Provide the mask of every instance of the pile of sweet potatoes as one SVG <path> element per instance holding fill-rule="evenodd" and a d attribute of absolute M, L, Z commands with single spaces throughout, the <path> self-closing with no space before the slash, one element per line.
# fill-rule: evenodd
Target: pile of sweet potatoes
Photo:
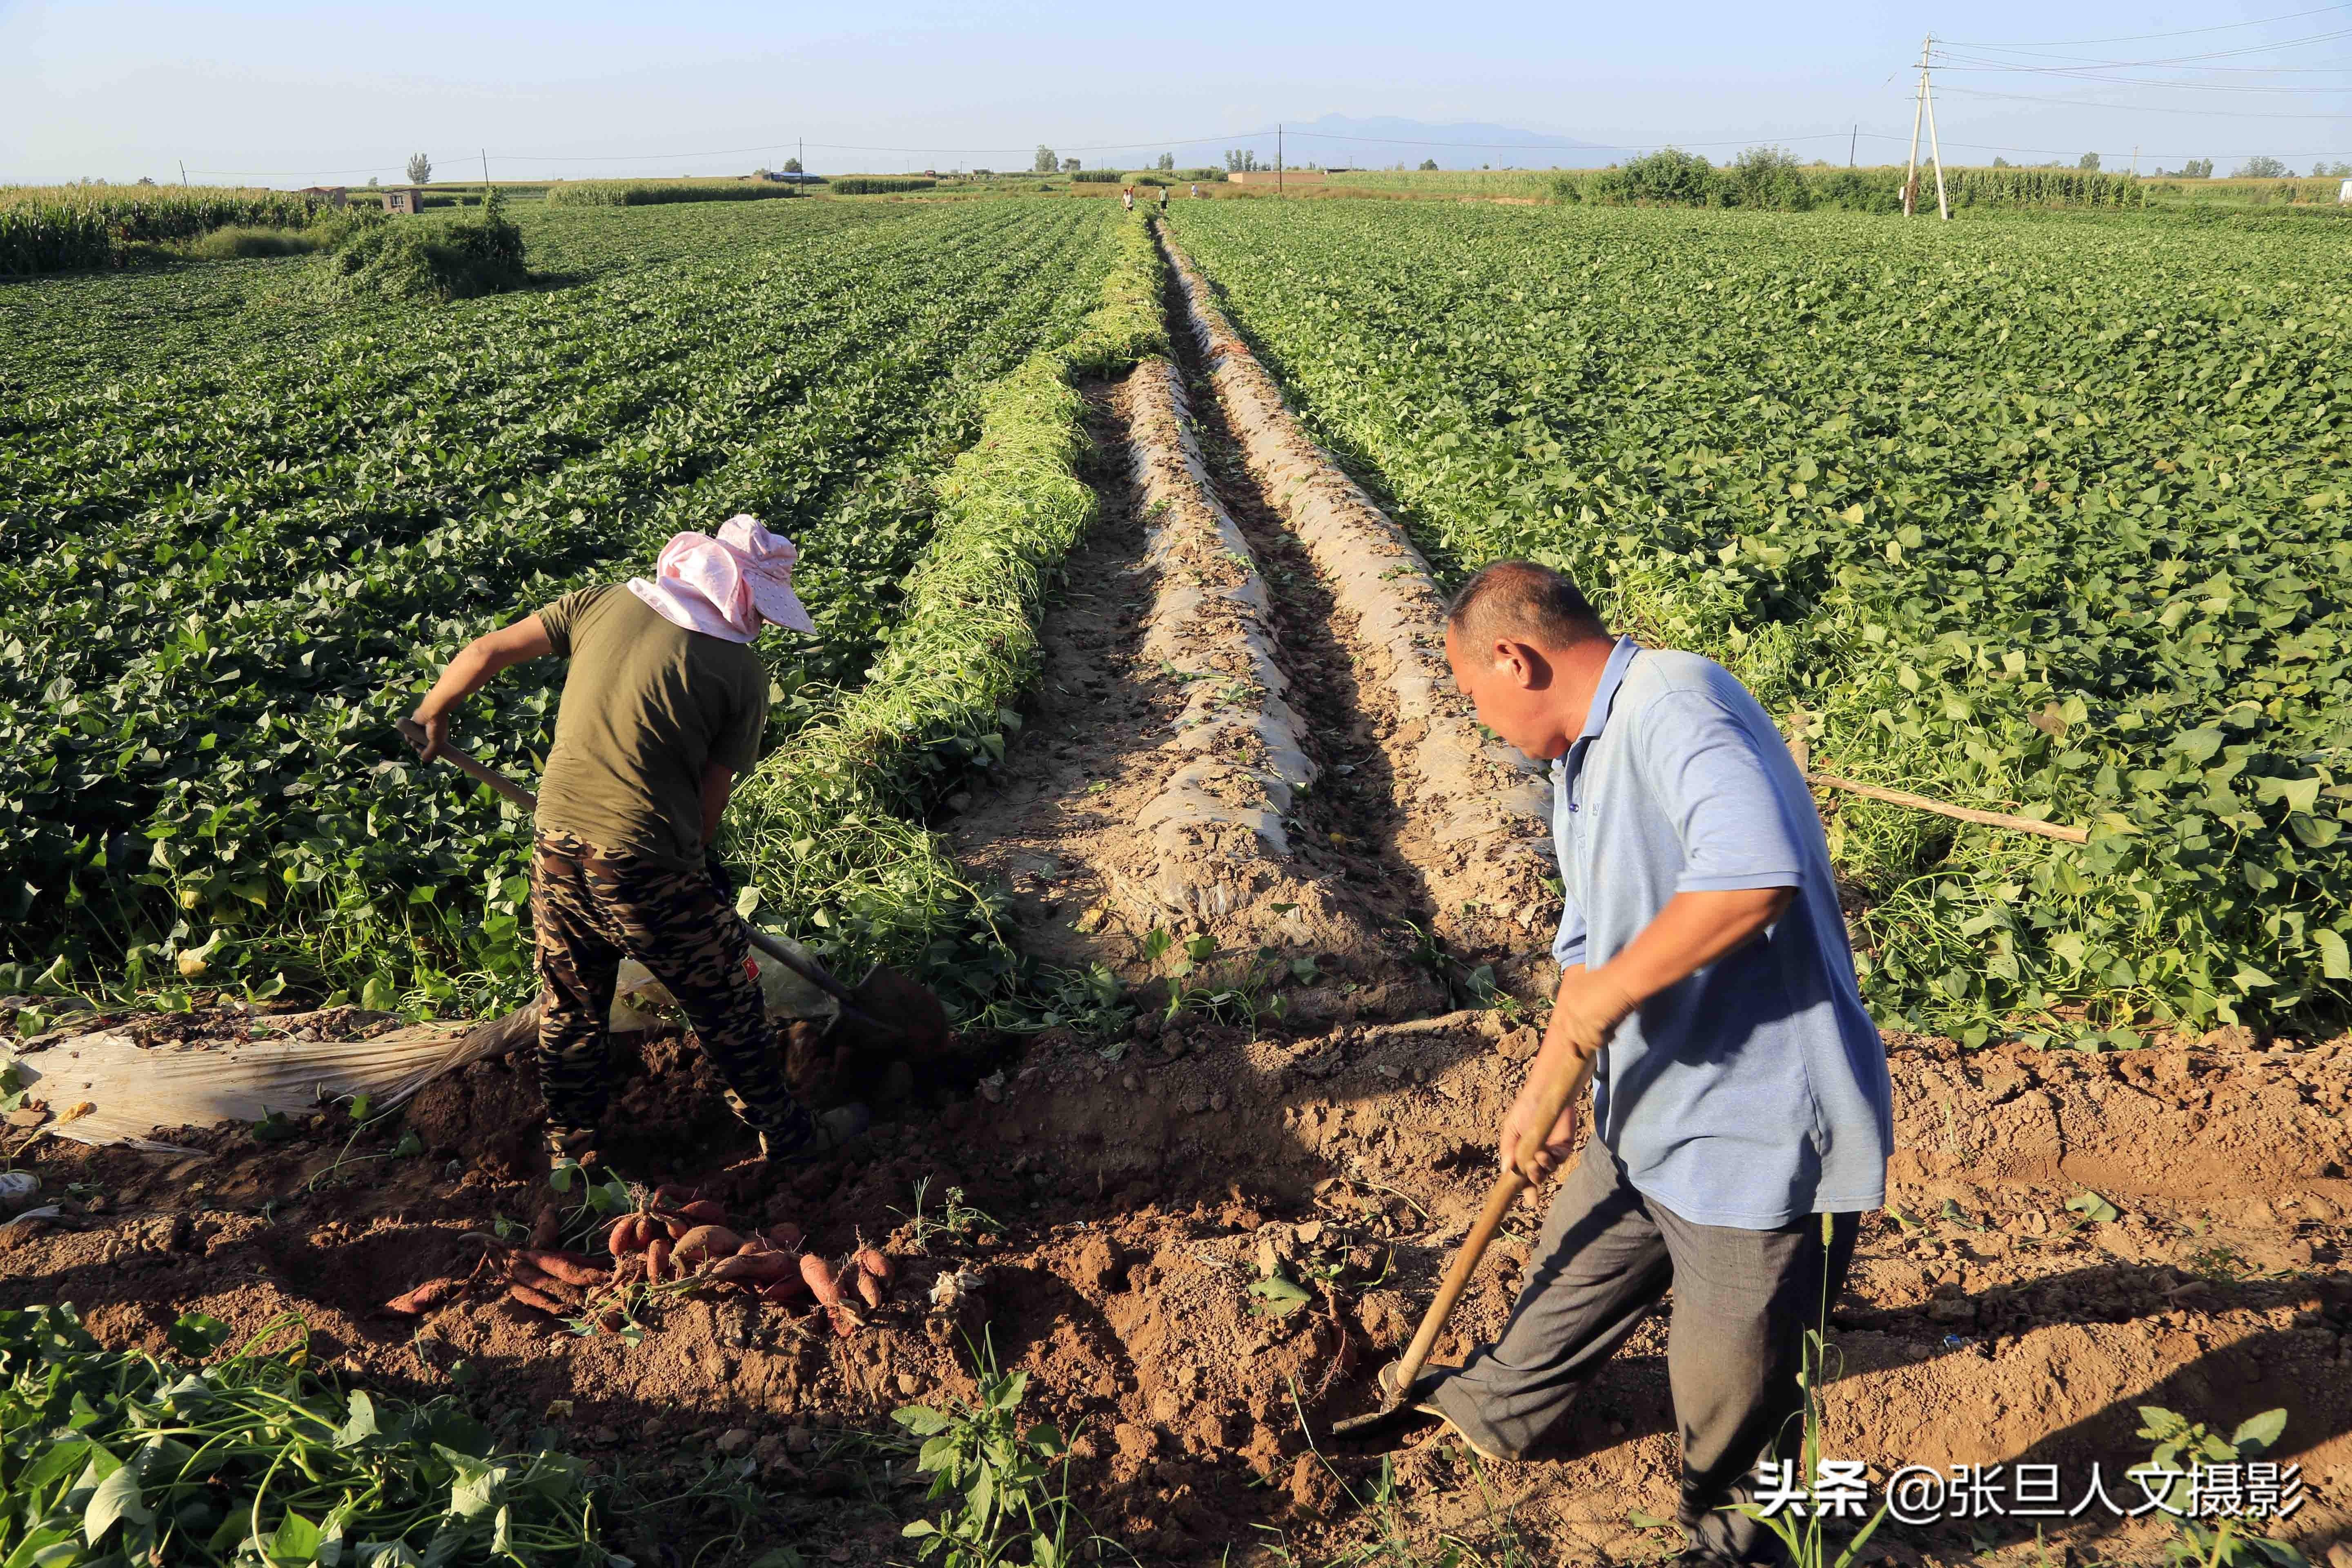
<path fill-rule="evenodd" d="M 862 1244 L 837 1266 L 804 1249 L 803 1230 L 789 1222 L 741 1232 L 730 1228 L 722 1205 L 665 1186 L 608 1228 L 604 1239 L 613 1261 L 609 1268 L 579 1254 L 541 1246 L 491 1248 L 470 1276 L 438 1277 L 384 1304 L 389 1312 L 417 1316 L 446 1303 L 478 1282 L 503 1286 L 503 1297 L 520 1306 L 569 1320 L 590 1317 L 615 1332 L 628 1322 L 621 1306 L 639 1286 L 662 1295 L 725 1290 L 751 1294 L 769 1305 L 790 1309 L 812 1298 L 844 1338 L 854 1333 L 866 1321 L 860 1309 L 880 1309 L 893 1265 L 878 1249 Z M 548 1239 L 535 1226 L 533 1243 Z"/>

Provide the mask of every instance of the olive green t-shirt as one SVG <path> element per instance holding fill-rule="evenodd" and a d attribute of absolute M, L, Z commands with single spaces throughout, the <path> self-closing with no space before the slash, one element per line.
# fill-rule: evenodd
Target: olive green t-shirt
<path fill-rule="evenodd" d="M 566 595 L 537 613 L 556 654 L 570 660 L 551 752 L 541 784 L 536 823 L 542 831 L 568 833 L 606 852 L 690 869 L 704 863 L 699 784 L 707 763 L 717 762 L 740 773 L 756 761 L 767 714 L 769 676 L 751 647 L 686 629 L 667 621 L 621 584 L 607 584 Z"/>

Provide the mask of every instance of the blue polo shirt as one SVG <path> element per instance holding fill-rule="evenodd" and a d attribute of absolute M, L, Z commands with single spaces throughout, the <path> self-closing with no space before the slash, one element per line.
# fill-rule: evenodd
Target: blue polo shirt
<path fill-rule="evenodd" d="M 1768 714 L 1734 676 L 1713 661 L 1687 652 L 1644 649 L 1625 637 L 1612 650 L 1581 734 L 1554 764 L 1554 840 L 1567 895 L 1554 956 L 1564 966 L 1608 963 L 1681 891 L 1791 887 L 1798 891 L 1784 915 L 1757 940 L 1649 1000 L 1623 1023 L 1595 1063 L 1592 1126 L 1637 1189 L 1695 1223 L 1756 1229 L 1777 1227 L 1806 1215 L 1880 1207 L 1892 1139 L 1891 1089 L 1882 1041 L 1861 1001 L 1820 820 L 1809 788 Z"/>

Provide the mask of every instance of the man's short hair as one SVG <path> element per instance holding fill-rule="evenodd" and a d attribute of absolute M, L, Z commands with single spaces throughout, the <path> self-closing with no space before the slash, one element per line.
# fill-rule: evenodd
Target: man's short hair
<path fill-rule="evenodd" d="M 1580 590 L 1564 574 L 1535 562 L 1506 559 L 1490 563 L 1477 570 L 1458 590 L 1448 607 L 1448 626 L 1465 644 L 1485 644 L 1500 639 L 1516 639 L 1554 650 L 1608 635 L 1604 623 Z"/>

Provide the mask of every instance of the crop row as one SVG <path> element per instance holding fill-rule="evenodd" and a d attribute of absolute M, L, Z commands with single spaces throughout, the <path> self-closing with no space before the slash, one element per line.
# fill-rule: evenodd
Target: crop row
<path fill-rule="evenodd" d="M 109 266 L 126 244 L 187 238 L 229 225 L 300 226 L 317 207 L 312 198 L 288 192 L 207 187 L 79 185 L 76 186 L 0 188 L 0 277 Z"/>
<path fill-rule="evenodd" d="M 387 726 L 463 640 L 584 582 L 641 570 L 662 537 L 747 509 L 803 541 L 818 639 L 772 650 L 787 721 L 856 680 L 930 528 L 932 475 L 972 437 L 982 390 L 1038 345 L 1074 333 L 1107 263 L 1106 215 L 1055 206 L 923 208 L 886 223 L 812 222 L 802 240 L 635 271 L 578 289 L 487 300 L 269 362 L 122 382 L 78 397 L 32 398 L 1 411 L 0 626 L 0 911 L 16 960 L 149 977 L 194 955 L 206 977 L 322 972 L 358 990 L 446 996 L 463 979 L 520 973 L 520 826 L 491 798 L 410 768 Z M 532 772 L 548 742 L 559 669 L 517 671 L 471 710 L 461 739 L 513 771 Z"/>
<path fill-rule="evenodd" d="M 885 636 L 869 682 L 770 756 L 737 794 L 725 847 L 751 869 L 768 911 L 814 944 L 921 965 L 951 998 L 976 1006 L 998 985 L 1009 955 L 988 931 L 992 911 L 923 822 L 948 787 L 1000 759 L 1021 720 L 1013 706 L 1039 665 L 1038 621 L 1047 584 L 1095 516 L 1095 494 L 1074 470 L 1086 444 L 1076 375 L 1121 370 L 1165 343 L 1159 252 L 1140 215 L 1123 218 L 1098 300 L 1076 335 L 1041 346 L 984 395 L 981 435 L 938 483 L 942 503 L 936 536 L 908 582 L 904 610 Z"/>
<path fill-rule="evenodd" d="M 543 199 L 551 206 L 629 206 L 716 201 L 740 201 L 794 197 L 803 194 L 795 184 L 767 182 L 722 183 L 709 181 L 613 180 L 566 182 L 547 186 Z"/>
<path fill-rule="evenodd" d="M 1867 989 L 1884 1021 L 1948 1026 L 1971 1038 L 2339 1011 L 2352 982 L 2352 875 L 2339 844 L 2352 804 L 2352 489 L 2346 465 L 2352 396 L 2338 250 L 2324 237 L 2018 224 L 1880 226 L 1780 215 L 1234 204 L 1182 213 L 1182 232 L 1324 435 L 1361 465 L 1454 570 L 1506 553 L 1548 558 L 1598 589 L 1621 624 L 1728 662 L 1779 715 L 1803 710 L 1817 768 L 1952 800 L 2085 825 L 2093 839 L 2079 849 L 1852 800 L 1835 807 L 1832 844 L 1857 897 Z"/>

